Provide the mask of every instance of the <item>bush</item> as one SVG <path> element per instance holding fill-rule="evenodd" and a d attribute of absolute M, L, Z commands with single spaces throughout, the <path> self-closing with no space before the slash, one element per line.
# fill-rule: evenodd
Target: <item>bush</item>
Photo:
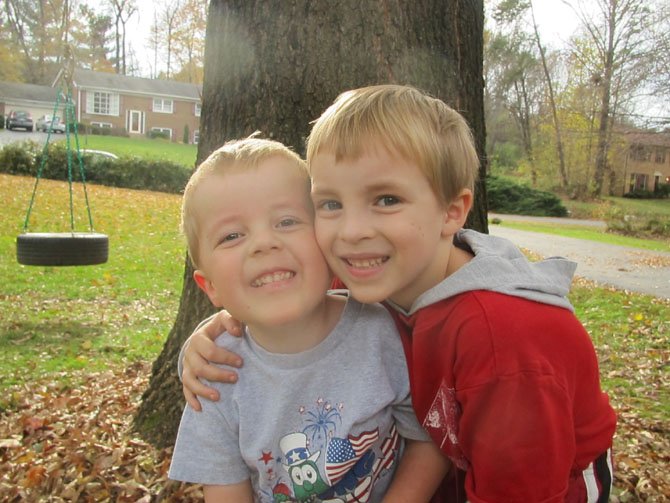
<path fill-rule="evenodd" d="M 36 142 L 29 141 L 8 144 L 0 150 L 0 171 L 8 174 L 30 176 L 36 176 L 37 170 L 35 163 L 37 152 L 39 148 Z"/>
<path fill-rule="evenodd" d="M 88 182 L 117 187 L 173 193 L 182 193 L 190 175 L 190 170 L 181 165 L 168 161 L 155 161 L 132 157 L 123 157 L 119 159 L 102 158 L 85 153 L 82 158 L 84 167 L 84 176 Z M 41 149 L 34 141 L 7 145 L 0 152 L 0 172 L 17 175 L 36 177 L 43 158 Z M 68 163 L 66 146 L 60 142 L 49 145 L 41 177 L 56 180 L 68 180 Z M 74 151 L 71 159 L 72 179 L 81 182 L 79 159 Z"/>
<path fill-rule="evenodd" d="M 510 180 L 490 175 L 486 180 L 488 207 L 490 211 L 502 213 L 541 216 L 549 216 L 562 217 L 567 216 L 568 212 L 558 196 L 549 192 L 536 190 L 524 185 L 518 184 Z"/>
<path fill-rule="evenodd" d="M 626 198 L 639 199 L 659 199 L 666 198 L 670 197 L 670 184 L 660 184 L 656 190 L 651 191 L 644 189 L 636 189 L 627 193 L 622 196 Z"/>
<path fill-rule="evenodd" d="M 161 139 L 170 140 L 170 133 L 166 132 L 167 131 L 153 130 L 149 130 L 147 134 L 149 138 L 154 139 Z"/>

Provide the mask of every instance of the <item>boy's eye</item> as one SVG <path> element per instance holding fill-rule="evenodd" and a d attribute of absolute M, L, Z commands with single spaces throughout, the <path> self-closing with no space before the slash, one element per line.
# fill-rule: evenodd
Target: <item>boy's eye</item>
<path fill-rule="evenodd" d="M 227 243 L 235 240 L 241 237 L 243 235 L 242 234 L 238 232 L 235 232 L 224 235 L 220 241 L 220 244 Z"/>
<path fill-rule="evenodd" d="M 290 217 L 286 217 L 286 218 L 281 219 L 278 224 L 278 227 L 287 227 L 295 225 L 298 223 L 298 220 L 294 218 Z"/>
<path fill-rule="evenodd" d="M 341 204 L 337 201 L 333 200 L 327 200 L 319 203 L 318 208 L 318 209 L 322 209 L 326 211 L 334 211 L 338 210 L 342 208 Z"/>
<path fill-rule="evenodd" d="M 385 195 L 378 197 L 376 201 L 376 205 L 385 207 L 395 205 L 400 203 L 400 199 L 395 196 L 389 195 Z"/>

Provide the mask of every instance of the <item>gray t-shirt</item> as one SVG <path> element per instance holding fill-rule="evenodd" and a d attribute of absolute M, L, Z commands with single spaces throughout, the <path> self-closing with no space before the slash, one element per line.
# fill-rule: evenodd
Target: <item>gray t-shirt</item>
<path fill-rule="evenodd" d="M 428 441 L 428 437 L 417 421 L 411 406 L 407 368 L 401 342 L 392 318 L 382 305 L 362 305 L 349 297 L 341 318 L 331 334 L 316 347 L 298 354 L 273 354 L 258 346 L 247 334 L 240 339 L 223 333 L 215 342 L 244 357 L 237 384 L 208 383 L 222 393 L 219 402 L 201 400 L 203 411 L 198 413 L 186 406 L 182 417 L 169 474 L 170 479 L 214 485 L 232 484 L 248 479 L 252 481 L 256 502 L 303 501 L 348 501 L 355 495 L 359 501 L 377 502 L 381 500 L 392 478 L 403 445 L 402 438 Z"/>

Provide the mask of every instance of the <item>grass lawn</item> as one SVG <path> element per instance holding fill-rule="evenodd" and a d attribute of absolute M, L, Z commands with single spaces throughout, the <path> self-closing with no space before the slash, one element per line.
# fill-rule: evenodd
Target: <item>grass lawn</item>
<path fill-rule="evenodd" d="M 564 205 L 567 207 L 573 217 L 578 218 L 590 218 L 601 219 L 603 216 L 614 208 L 620 208 L 626 214 L 649 215 L 658 215 L 666 219 L 670 219 L 670 199 L 635 199 L 620 197 L 606 197 L 599 201 L 591 201 L 587 202 L 568 200 L 563 200 Z"/>
<path fill-rule="evenodd" d="M 190 168 L 194 167 L 197 153 L 197 145 L 188 145 L 180 143 L 176 143 L 163 139 L 131 138 L 96 135 L 80 135 L 79 140 L 81 149 L 93 149 L 107 151 L 120 156 L 136 156 L 152 160 L 163 159 L 178 163 Z M 59 137 L 55 137 L 57 142 Z"/>
<path fill-rule="evenodd" d="M 21 231 L 34 182 L 32 178 L 0 175 L 0 194 L 4 205 L 0 228 L 0 354 L 0 387 L 22 382 L 46 372 L 83 368 L 95 369 L 136 360 L 154 359 L 161 347 L 176 313 L 182 281 L 185 250 L 178 228 L 180 197 L 176 195 L 118 189 L 87 184 L 95 230 L 109 235 L 110 250 L 108 264 L 87 267 L 39 267 L 19 265 L 16 261 L 15 238 Z M 68 184 L 41 179 L 29 227 L 33 232 L 60 232 L 69 231 Z M 76 230 L 87 230 L 84 201 L 80 192 L 75 190 Z"/>
<path fill-rule="evenodd" d="M 595 228 L 590 228 L 582 226 L 570 225 L 564 225 L 553 223 L 524 222 L 507 220 L 503 219 L 501 223 L 496 225 L 522 230 L 570 237 L 618 245 L 635 247 L 655 251 L 670 252 L 670 240 L 654 240 L 622 235 Z"/>
<path fill-rule="evenodd" d="M 19 422 L 23 404 L 31 403 L 36 383 L 61 393 L 80 368 L 87 373 L 107 369 L 122 372 L 127 368 L 147 368 L 158 354 L 176 315 L 184 268 L 185 246 L 178 230 L 180 196 L 88 185 L 95 229 L 110 236 L 110 258 L 108 264 L 85 267 L 26 267 L 15 262 L 15 237 L 21 230 L 34 179 L 0 174 L 0 196 L 4 205 L 0 228 L 0 355 L 0 417 Z M 575 283 L 571 296 L 578 315 L 590 333 L 600 359 L 602 382 L 619 414 L 619 425 L 615 445 L 617 478 L 615 484 L 622 501 L 664 501 L 670 489 L 666 472 L 670 447 L 670 318 L 670 301 L 603 288 L 581 280 Z M 67 231 L 69 219 L 67 184 L 42 179 L 33 213 L 31 231 Z M 130 385 L 123 394 L 133 393 L 135 402 L 142 390 Z M 82 197 L 78 192 L 74 205 L 82 207 Z M 114 151 L 109 145 L 86 146 Z M 86 218 L 77 214 L 78 228 Z M 16 466 L 16 461 L 8 458 L 7 466 Z M 120 471 L 109 475 L 117 481 Z"/>

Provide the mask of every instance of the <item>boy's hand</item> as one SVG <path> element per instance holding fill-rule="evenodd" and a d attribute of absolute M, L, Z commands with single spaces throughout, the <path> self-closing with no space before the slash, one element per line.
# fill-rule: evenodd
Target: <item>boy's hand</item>
<path fill-rule="evenodd" d="M 237 381 L 237 375 L 234 371 L 225 370 L 211 364 L 212 362 L 239 368 L 242 364 L 242 359 L 237 355 L 221 347 L 216 346 L 213 341 L 225 330 L 232 335 L 240 336 L 242 332 L 241 324 L 232 318 L 228 312 L 223 310 L 195 330 L 184 345 L 182 377 L 183 391 L 187 403 L 196 411 L 201 411 L 201 406 L 197 397 L 201 396 L 216 402 L 219 398 L 218 392 L 199 381 L 203 378 L 213 381 L 233 383 Z"/>

